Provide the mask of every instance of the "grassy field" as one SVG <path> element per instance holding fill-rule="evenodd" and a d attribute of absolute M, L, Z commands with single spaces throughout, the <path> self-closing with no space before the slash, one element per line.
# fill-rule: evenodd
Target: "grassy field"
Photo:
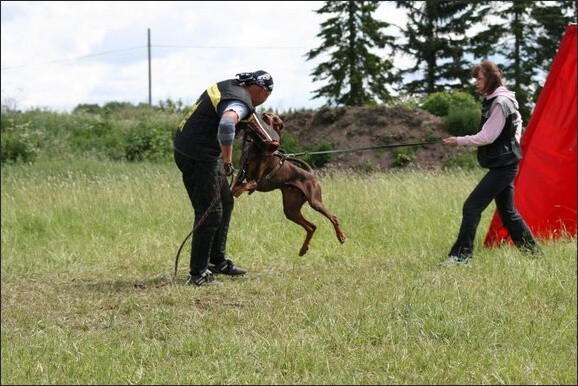
<path fill-rule="evenodd" d="M 303 214 L 319 226 L 307 255 L 297 256 L 305 231 L 283 217 L 280 191 L 243 195 L 236 200 L 229 240 L 230 258 L 250 272 L 241 278 L 218 277 L 222 285 L 191 287 L 185 285 L 190 245 L 183 249 L 176 282 L 171 282 L 177 249 L 190 230 L 192 211 L 175 165 L 100 163 L 85 161 L 66 164 L 58 163 L 3 167 L 1 199 L 2 292 L 2 384 L 577 384 L 577 272 L 576 239 L 543 242 L 544 257 L 528 257 L 510 246 L 488 249 L 481 246 L 495 206 L 485 211 L 477 236 L 476 255 L 469 267 L 439 268 L 458 231 L 462 203 L 479 178 L 482 171 L 436 173 L 416 172 L 379 174 L 365 176 L 342 173 L 320 175 L 325 205 L 339 218 L 348 239 L 340 245 L 331 225 L 323 216 L 306 207 Z"/>

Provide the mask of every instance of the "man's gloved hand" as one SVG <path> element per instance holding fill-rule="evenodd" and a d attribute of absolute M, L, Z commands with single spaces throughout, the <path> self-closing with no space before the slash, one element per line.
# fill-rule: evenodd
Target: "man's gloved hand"
<path fill-rule="evenodd" d="M 234 174 L 235 170 L 232 164 L 233 163 L 224 163 L 224 172 L 225 176 L 230 176 Z"/>

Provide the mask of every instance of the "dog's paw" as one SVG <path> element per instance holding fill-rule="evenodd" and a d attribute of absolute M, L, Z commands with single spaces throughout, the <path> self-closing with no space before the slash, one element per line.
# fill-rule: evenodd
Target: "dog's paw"
<path fill-rule="evenodd" d="M 241 186 L 238 186 L 231 189 L 231 191 L 232 195 L 236 198 L 240 196 L 243 192 L 243 190 L 239 187 Z"/>

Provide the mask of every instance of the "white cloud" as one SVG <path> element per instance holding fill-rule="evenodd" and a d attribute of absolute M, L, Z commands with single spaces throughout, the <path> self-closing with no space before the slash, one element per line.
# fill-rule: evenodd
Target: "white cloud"
<path fill-rule="evenodd" d="M 162 2 L 150 1 L 111 2 L 103 1 L 3 1 L 1 5 L 2 101 L 14 100 L 18 108 L 25 109 L 37 107 L 68 111 L 79 104 L 117 102 L 148 103 L 148 67 L 147 32 L 150 28 L 152 49 L 151 72 L 153 105 L 168 98 L 191 104 L 209 83 L 232 77 L 239 72 L 263 69 L 271 73 L 275 82 L 275 91 L 263 107 L 281 110 L 292 108 L 317 108 L 324 104 L 324 100 L 311 100 L 312 92 L 322 84 L 312 82 L 310 75 L 317 63 L 305 61 L 305 52 L 319 46 L 320 24 L 327 16 L 314 13 L 325 3 L 318 1 L 287 1 L 273 2 L 251 1 L 199 1 L 191 2 L 169 1 Z"/>

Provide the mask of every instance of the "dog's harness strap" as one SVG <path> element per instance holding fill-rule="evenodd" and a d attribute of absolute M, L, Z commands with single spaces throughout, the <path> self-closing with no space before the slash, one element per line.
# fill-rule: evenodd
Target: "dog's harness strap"
<path fill-rule="evenodd" d="M 286 159 L 286 157 L 279 156 L 278 154 L 274 154 L 274 156 L 276 155 L 280 157 L 280 159 L 276 167 L 267 174 L 263 179 L 268 180 L 272 178 L 275 174 L 282 166 L 284 163 Z"/>

